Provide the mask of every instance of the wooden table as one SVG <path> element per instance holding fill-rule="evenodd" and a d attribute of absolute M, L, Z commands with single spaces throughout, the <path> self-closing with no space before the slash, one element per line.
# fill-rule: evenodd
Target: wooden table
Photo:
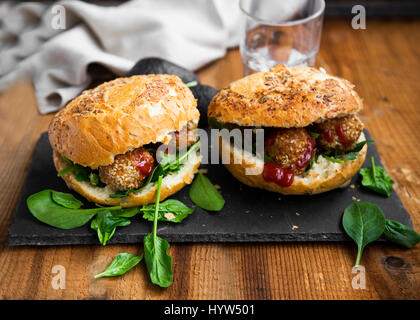
<path fill-rule="evenodd" d="M 143 264 L 123 277 L 93 280 L 92 276 L 102 270 L 120 252 L 141 253 L 142 245 L 75 246 L 55 247 L 7 247 L 5 243 L 13 212 L 19 196 L 36 141 L 41 133 L 46 130 L 52 115 L 39 116 L 32 85 L 23 82 L 0 95 L 0 298 L 9 299 L 245 299 L 420 299 L 420 245 L 413 249 L 406 250 L 391 244 L 374 244 L 367 246 L 361 262 L 366 268 L 366 290 L 354 290 L 350 284 L 354 275 L 351 271 L 356 255 L 356 246 L 352 243 L 207 244 L 172 244 L 170 252 L 174 262 L 174 284 L 165 290 L 152 285 Z M 396 183 L 395 188 L 412 217 L 416 231 L 420 231 L 420 151 L 419 147 L 420 131 L 420 21 L 368 21 L 366 30 L 352 30 L 349 21 L 326 21 L 318 64 L 334 74 L 351 80 L 365 101 L 365 108 L 362 113 L 363 121 L 375 140 L 385 167 Z M 204 83 L 220 88 L 241 77 L 242 71 L 239 52 L 235 49 L 228 52 L 226 56 L 199 71 L 199 75 Z M 52 268 L 57 264 L 66 268 L 66 290 L 52 289 Z"/>

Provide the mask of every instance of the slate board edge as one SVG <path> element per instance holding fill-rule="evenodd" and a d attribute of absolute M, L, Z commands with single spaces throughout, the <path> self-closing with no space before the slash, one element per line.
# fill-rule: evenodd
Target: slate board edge
<path fill-rule="evenodd" d="M 308 237 L 305 233 L 300 240 L 298 235 L 287 235 L 281 234 L 265 235 L 263 239 L 257 234 L 253 235 L 247 234 L 226 234 L 210 236 L 185 235 L 181 237 L 177 234 L 174 238 L 170 235 L 159 235 L 171 243 L 262 243 L 297 242 L 347 242 L 352 240 L 343 234 L 341 235 L 330 233 L 325 234 L 319 234 Z M 100 245 L 94 236 L 74 238 L 76 237 L 63 236 L 62 238 L 54 237 L 56 243 L 52 243 L 47 237 L 8 237 L 7 242 L 7 246 L 50 246 L 73 245 Z M 106 245 L 119 244 L 138 244 L 143 242 L 143 235 L 135 235 L 117 239 L 113 239 Z"/>

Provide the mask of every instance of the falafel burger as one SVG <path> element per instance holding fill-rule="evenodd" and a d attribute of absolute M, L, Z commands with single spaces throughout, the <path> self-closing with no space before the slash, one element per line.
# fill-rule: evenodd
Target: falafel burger
<path fill-rule="evenodd" d="M 102 84 L 91 90 L 87 90 L 67 104 L 67 106 L 55 115 L 49 126 L 49 140 L 53 150 L 53 160 L 59 176 L 63 178 L 68 187 L 74 190 L 92 202 L 105 205 L 120 205 L 124 207 L 137 206 L 155 202 L 157 187 L 154 183 L 159 175 L 163 175 L 160 198 L 162 200 L 178 191 L 187 184 L 191 183 L 200 163 L 199 146 L 195 132 L 199 118 L 196 101 L 191 91 L 176 75 L 143 75 L 117 79 Z"/>
<path fill-rule="evenodd" d="M 285 194 L 315 194 L 346 186 L 361 167 L 365 159 L 368 142 L 363 133 L 363 125 L 357 115 L 363 106 L 362 100 L 354 90 L 354 86 L 346 80 L 329 75 L 325 72 L 314 68 L 302 66 L 290 67 L 279 65 L 266 72 L 255 73 L 232 83 L 217 94 L 211 102 L 208 109 L 209 125 L 214 128 L 238 129 L 242 131 L 246 129 L 263 129 L 263 155 L 254 152 L 255 148 L 238 150 L 239 146 L 220 136 L 219 143 L 220 153 L 230 153 L 230 161 L 224 165 L 235 178 L 247 185 Z M 249 169 L 260 169 L 257 174 L 248 174 Z"/>

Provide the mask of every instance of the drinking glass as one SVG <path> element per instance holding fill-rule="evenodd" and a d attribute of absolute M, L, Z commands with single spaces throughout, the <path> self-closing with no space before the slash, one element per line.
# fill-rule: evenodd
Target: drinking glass
<path fill-rule="evenodd" d="M 241 0 L 239 5 L 242 12 L 240 48 L 244 70 L 244 75 L 248 75 L 254 72 L 265 71 L 278 64 L 284 64 L 288 66 L 304 65 L 313 66 L 319 49 L 325 5 L 325 0 Z"/>

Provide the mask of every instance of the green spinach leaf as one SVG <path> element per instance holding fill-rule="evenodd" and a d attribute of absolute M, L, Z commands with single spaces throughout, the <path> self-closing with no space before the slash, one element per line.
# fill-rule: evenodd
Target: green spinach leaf
<path fill-rule="evenodd" d="M 50 193 L 51 194 L 53 201 L 62 206 L 66 208 L 75 209 L 79 209 L 83 204 L 82 202 L 75 198 L 72 194 L 55 191 Z"/>
<path fill-rule="evenodd" d="M 355 266 L 359 265 L 363 250 L 366 245 L 378 239 L 384 231 L 385 225 L 385 218 L 381 209 L 373 203 L 365 202 L 354 202 L 344 210 L 342 221 L 342 224 L 347 234 L 355 241 L 358 246 L 358 251 Z"/>
<path fill-rule="evenodd" d="M 101 244 L 105 246 L 108 240 L 111 239 L 115 232 L 117 226 L 126 226 L 130 224 L 130 220 L 127 218 L 114 216 L 110 211 L 105 209 L 97 213 L 96 217 L 92 220 L 91 224 L 91 228 L 97 231 L 98 238 Z"/>
<path fill-rule="evenodd" d="M 337 163 L 343 164 L 345 162 L 344 159 L 337 158 L 333 156 L 329 156 L 325 154 L 322 154 L 322 158 L 323 157 L 328 160 L 332 162 Z"/>
<path fill-rule="evenodd" d="M 58 172 L 57 176 L 60 177 L 65 174 L 69 173 L 73 173 L 75 176 L 77 181 L 88 181 L 89 179 L 89 175 L 91 171 L 91 169 L 87 167 L 84 167 L 80 165 L 74 163 L 63 155 L 60 156 L 65 160 L 67 167 L 62 170 Z"/>
<path fill-rule="evenodd" d="M 420 235 L 416 231 L 401 223 L 393 220 L 387 219 L 385 224 L 384 235 L 389 241 L 396 243 L 403 246 L 407 248 L 411 248 L 415 245 L 420 242 Z"/>
<path fill-rule="evenodd" d="M 200 172 L 196 177 L 194 181 L 189 190 L 189 195 L 192 201 L 198 206 L 206 210 L 211 211 L 219 211 L 224 207 L 225 201 L 221 195 L 207 177 L 206 177 Z"/>
<path fill-rule="evenodd" d="M 94 276 L 95 279 L 102 277 L 113 277 L 122 275 L 137 265 L 142 259 L 144 255 L 137 256 L 132 254 L 126 253 L 119 253 L 114 259 L 111 263 L 105 270 L 105 271 L 101 273 Z"/>
<path fill-rule="evenodd" d="M 162 287 L 167 287 L 171 285 L 173 281 L 172 264 L 172 258 L 168 255 L 169 243 L 165 240 L 157 236 L 157 227 L 160 193 L 162 181 L 162 176 L 158 176 L 157 189 L 155 206 L 154 219 L 153 232 L 144 237 L 144 252 L 146 265 L 152 282 L 153 283 Z"/>
<path fill-rule="evenodd" d="M 158 213 L 158 220 L 161 221 L 179 223 L 183 221 L 186 217 L 194 212 L 195 208 L 188 208 L 186 205 L 179 201 L 174 199 L 169 199 L 159 204 Z M 145 205 L 140 209 L 143 213 L 143 218 L 149 221 L 154 221 L 154 213 L 156 209 L 156 204 L 152 204 L 148 205 Z"/>
<path fill-rule="evenodd" d="M 395 182 L 391 179 L 383 168 L 379 166 L 375 166 L 374 159 L 375 158 L 371 157 L 372 167 L 367 168 L 363 168 L 359 171 L 363 178 L 361 183 L 364 186 L 378 193 L 389 197 L 392 192 L 392 186 Z"/>
<path fill-rule="evenodd" d="M 326 159 L 332 162 L 343 164 L 346 160 L 354 160 L 359 156 L 359 152 L 362 150 L 364 145 L 367 144 L 372 144 L 376 143 L 372 140 L 366 140 L 356 144 L 354 148 L 348 152 L 344 154 L 339 154 L 336 150 L 335 154 L 330 153 L 332 152 L 327 153 L 323 153 L 322 156 Z"/>
<path fill-rule="evenodd" d="M 35 218 L 42 222 L 57 228 L 64 229 L 71 229 L 80 227 L 87 223 L 97 213 L 104 210 L 104 208 L 85 209 L 77 208 L 74 209 L 66 207 L 60 204 L 61 203 L 67 206 L 77 206 L 71 195 L 65 196 L 63 193 L 48 189 L 39 192 L 28 197 L 27 204 L 29 210 Z M 119 206 L 107 207 L 107 210 L 115 211 L 120 211 L 123 209 Z"/>

